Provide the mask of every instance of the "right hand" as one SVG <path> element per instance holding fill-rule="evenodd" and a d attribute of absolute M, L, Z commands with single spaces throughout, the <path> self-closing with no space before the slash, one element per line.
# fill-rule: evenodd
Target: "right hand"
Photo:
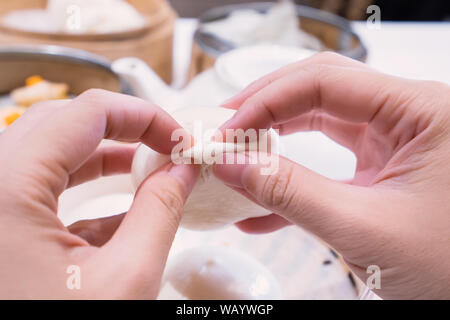
<path fill-rule="evenodd" d="M 330 53 L 323 53 L 303 61 L 286 67 L 254 83 L 224 106 L 238 110 L 234 117 L 224 125 L 221 129 L 278 128 L 282 134 L 304 131 L 318 130 L 354 152 L 359 160 L 353 182 L 347 183 L 330 180 L 286 159 L 281 159 L 277 173 L 267 176 L 260 175 L 261 164 L 217 164 L 214 168 L 215 175 L 231 187 L 275 213 L 268 217 L 252 219 L 239 223 L 241 228 L 249 232 L 268 232 L 293 222 L 316 235 L 340 252 L 351 269 L 364 281 L 368 276 L 367 267 L 375 264 L 381 268 L 381 289 L 374 291 L 384 298 L 450 298 L 450 87 L 444 84 L 426 81 L 412 81 L 381 74 L 358 62 Z"/>

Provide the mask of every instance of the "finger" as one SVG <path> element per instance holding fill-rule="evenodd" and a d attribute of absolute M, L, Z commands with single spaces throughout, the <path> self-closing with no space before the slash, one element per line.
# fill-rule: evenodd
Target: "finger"
<path fill-rule="evenodd" d="M 369 67 L 363 63 L 337 54 L 332 52 L 321 52 L 311 57 L 286 66 L 270 74 L 265 76 L 249 85 L 249 86 L 237 95 L 224 103 L 222 107 L 233 109 L 238 109 L 245 101 L 256 93 L 269 85 L 275 81 L 287 75 L 296 73 L 297 72 L 306 66 L 314 64 L 325 64 L 331 65 L 364 69 L 369 69 Z"/>
<path fill-rule="evenodd" d="M 268 216 L 253 218 L 244 220 L 235 224 L 242 231 L 251 234 L 260 234 L 273 232 L 290 225 L 292 225 L 292 223 L 288 221 L 284 218 L 276 214 L 272 214 Z"/>
<path fill-rule="evenodd" d="M 89 159 L 76 171 L 70 175 L 67 189 L 101 177 L 119 174 L 125 174 L 130 172 L 132 163 L 136 148 L 136 145 L 108 145 L 99 147 Z"/>
<path fill-rule="evenodd" d="M 288 135 L 296 132 L 313 131 L 320 131 L 339 144 L 344 146 L 355 152 L 357 143 L 367 126 L 367 123 L 354 123 L 336 118 L 320 111 L 312 111 L 306 114 L 301 115 L 287 122 L 274 126 L 274 128 L 279 130 L 280 135 Z"/>
<path fill-rule="evenodd" d="M 261 217 L 247 219 L 236 223 L 235 224 L 239 229 L 247 233 L 254 234 L 259 234 L 272 232 L 291 224 L 293 224 L 283 218 L 275 214 L 270 215 Z M 259 202 L 259 201 L 245 190 L 245 189 L 233 186 L 234 185 L 226 185 L 230 188 L 241 194 L 250 200 L 256 203 L 262 207 L 264 207 L 264 204 Z"/>
<path fill-rule="evenodd" d="M 99 219 L 89 220 L 85 220 L 79 221 L 69 226 L 68 225 L 68 230 L 72 233 L 82 238 L 87 241 L 90 245 L 94 246 L 99 247 L 103 246 L 107 241 L 109 241 L 118 228 L 123 219 L 126 214 L 122 214 L 114 216 Z"/>
<path fill-rule="evenodd" d="M 284 123 L 296 117 L 317 109 L 343 120 L 362 123 L 377 120 L 385 126 L 390 126 L 400 120 L 403 114 L 392 109 L 396 105 L 402 105 L 401 100 L 415 96 L 416 86 L 414 81 L 409 81 L 378 73 L 372 70 L 326 65 L 308 65 L 297 72 L 275 81 L 246 100 L 236 113 L 233 118 L 223 125 L 221 129 L 236 129 L 240 128 L 245 130 L 249 128 L 265 129 L 275 125 Z M 355 83 L 364 84 L 364 90 L 359 86 L 355 86 Z"/>
<path fill-rule="evenodd" d="M 51 185 L 56 197 L 62 192 L 67 184 L 69 175 L 77 171 L 96 149 L 103 138 L 128 142 L 142 142 L 158 152 L 168 154 L 179 141 L 171 141 L 171 136 L 174 131 L 181 128 L 177 122 L 161 109 L 147 102 L 133 97 L 100 90 L 89 90 L 56 112 L 39 126 L 33 133 L 27 136 L 21 151 L 23 159 L 33 159 L 35 165 L 41 166 L 42 177 L 37 177 Z"/>
<path fill-rule="evenodd" d="M 155 274 L 162 275 L 166 259 L 181 218 L 185 201 L 195 185 L 199 172 L 198 166 L 186 165 L 175 166 L 172 164 L 168 164 L 145 180 L 138 190 L 133 204 L 120 226 L 109 242 L 101 248 L 103 254 L 107 256 L 106 263 L 114 265 L 119 264 L 130 273 L 137 272 L 148 276 Z"/>
<path fill-rule="evenodd" d="M 252 153 L 248 155 L 237 155 L 245 158 L 235 162 L 244 164 L 214 164 L 214 175 L 228 185 L 243 189 L 258 203 L 287 220 L 298 225 L 315 234 L 340 250 L 344 244 L 340 242 L 352 231 L 352 227 L 365 217 L 359 213 L 367 211 L 371 198 L 370 192 L 365 189 L 330 180 L 284 158 L 279 157 L 278 169 L 269 175 L 263 175 L 261 169 L 266 166 L 259 164 L 251 164 L 250 158 L 257 159 L 257 155 Z"/>

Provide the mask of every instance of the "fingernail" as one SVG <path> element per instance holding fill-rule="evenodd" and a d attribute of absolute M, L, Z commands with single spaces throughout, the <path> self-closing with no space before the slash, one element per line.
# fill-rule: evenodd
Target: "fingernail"
<path fill-rule="evenodd" d="M 174 178 L 182 184 L 185 190 L 185 197 L 189 196 L 193 189 L 196 183 L 198 177 L 199 171 L 199 167 L 195 165 L 180 164 L 182 165 L 174 165 L 168 172 L 169 175 Z"/>
<path fill-rule="evenodd" d="M 213 170 L 215 176 L 226 184 L 232 186 L 242 188 L 243 186 L 243 181 L 242 177 L 245 170 L 250 162 L 248 157 L 244 154 L 225 154 L 224 157 L 223 164 L 218 164 L 214 165 Z"/>

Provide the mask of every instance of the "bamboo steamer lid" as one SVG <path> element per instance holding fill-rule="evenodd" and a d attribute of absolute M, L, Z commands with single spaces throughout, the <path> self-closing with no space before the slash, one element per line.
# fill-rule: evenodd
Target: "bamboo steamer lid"
<path fill-rule="evenodd" d="M 128 56 L 133 56 L 141 59 L 148 63 L 166 82 L 170 82 L 172 74 L 172 48 L 174 25 L 177 15 L 166 0 L 129 0 L 127 1 L 147 17 L 147 25 L 139 29 L 119 33 L 101 34 L 67 34 L 63 33 L 53 34 L 47 34 L 13 29 L 0 25 L 0 45 L 17 45 L 21 44 L 42 45 L 47 44 L 65 46 L 85 50 L 112 60 Z M 45 8 L 47 0 L 16 0 L 14 1 L 0 1 L 0 16 L 13 10 Z"/>

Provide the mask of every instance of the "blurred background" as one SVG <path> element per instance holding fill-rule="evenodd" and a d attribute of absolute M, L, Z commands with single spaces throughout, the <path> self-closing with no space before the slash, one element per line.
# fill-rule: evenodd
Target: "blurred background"
<path fill-rule="evenodd" d="M 367 6 L 374 4 L 380 6 L 383 12 L 383 20 L 394 21 L 440 21 L 445 20 L 450 21 L 450 1 L 446 0 L 344 0 L 294 0 L 298 4 L 307 5 L 316 8 L 335 13 L 352 20 L 356 20 L 365 19 Z M 182 17 L 197 17 L 206 10 L 220 5 L 252 2 L 245 0 L 170 0 L 174 7 Z"/>

